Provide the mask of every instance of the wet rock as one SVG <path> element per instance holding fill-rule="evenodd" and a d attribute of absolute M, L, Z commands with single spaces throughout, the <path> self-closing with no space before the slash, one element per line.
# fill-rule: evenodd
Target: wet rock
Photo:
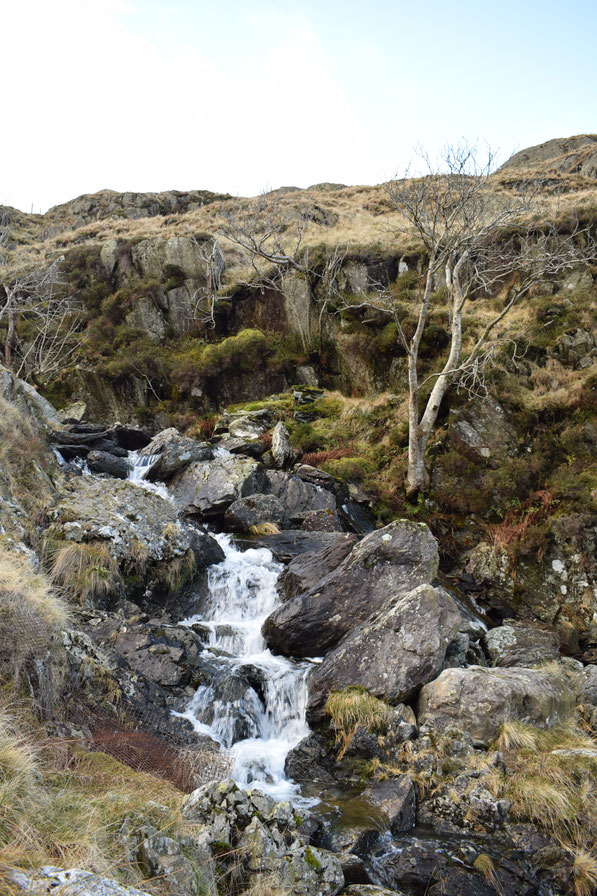
<path fill-rule="evenodd" d="M 113 426 L 114 437 L 119 446 L 127 451 L 137 451 L 147 445 L 151 441 L 151 436 L 145 428 L 128 424 L 123 424 L 119 422 Z"/>
<path fill-rule="evenodd" d="M 422 582 L 431 582 L 437 573 L 438 563 L 437 543 L 425 525 L 403 521 L 397 521 L 363 538 L 340 564 L 321 580 L 314 580 L 310 588 L 285 603 L 267 618 L 263 627 L 263 633 L 270 647 L 283 654 L 299 656 L 320 656 L 334 646 L 350 631 L 380 609 L 390 600 L 394 600 Z"/>
<path fill-rule="evenodd" d="M 241 533 L 247 533 L 254 526 L 264 523 L 271 523 L 277 526 L 282 527 L 286 512 L 284 506 L 280 500 L 272 495 L 256 494 L 233 502 L 225 512 L 225 523 L 230 530 Z"/>
<path fill-rule="evenodd" d="M 333 774 L 333 764 L 326 749 L 325 740 L 318 734 L 313 732 L 289 752 L 285 764 L 285 775 L 298 783 L 317 782 L 324 784 L 334 782 L 335 778 Z"/>
<path fill-rule="evenodd" d="M 346 558 L 357 542 L 356 536 L 351 534 L 344 534 L 318 551 L 308 552 L 293 559 L 280 576 L 278 583 L 279 590 L 284 600 L 288 600 L 298 596 L 310 590 L 315 583 L 323 581 Z"/>
<path fill-rule="evenodd" d="M 415 827 L 417 802 L 415 790 L 410 776 L 404 775 L 396 778 L 392 777 L 368 787 L 361 796 L 377 807 L 387 816 L 390 829 L 394 835 L 408 832 Z"/>
<path fill-rule="evenodd" d="M 233 455 L 215 458 L 211 461 L 194 462 L 175 475 L 170 484 L 170 492 L 176 504 L 185 514 L 198 515 L 206 518 L 223 514 L 230 504 L 240 498 L 264 491 L 265 484 L 264 471 L 256 461 Z"/>
<path fill-rule="evenodd" d="M 271 450 L 274 461 L 277 467 L 281 469 L 293 463 L 296 455 L 290 444 L 290 436 L 288 430 L 281 421 L 276 424 L 272 433 L 272 443 Z"/>
<path fill-rule="evenodd" d="M 284 531 L 276 535 L 254 536 L 236 539 L 237 544 L 241 547 L 264 547 L 271 551 L 277 562 L 288 563 L 294 558 L 306 553 L 319 550 L 334 543 L 341 536 L 337 533 L 329 533 L 316 531 L 310 532 L 295 529 Z"/>
<path fill-rule="evenodd" d="M 199 442 L 181 435 L 175 428 L 169 428 L 160 432 L 143 448 L 138 452 L 142 456 L 160 455 L 160 459 L 151 469 L 148 475 L 148 479 L 156 479 L 167 480 L 191 463 L 210 460 L 213 456 L 213 450 L 207 442 Z"/>
<path fill-rule="evenodd" d="M 452 727 L 467 732 L 477 744 L 489 745 L 495 738 L 503 721 L 520 720 L 540 726 L 550 726 L 564 719 L 574 705 L 574 696 L 567 684 L 564 674 L 521 668 L 502 669 L 474 666 L 469 668 L 445 670 L 437 679 L 424 686 L 420 694 L 417 712 L 419 723 L 444 730 Z"/>
<path fill-rule="evenodd" d="M 484 635 L 483 642 L 492 665 L 501 667 L 522 666 L 528 667 L 540 663 L 559 659 L 559 638 L 554 631 L 536 626 L 532 627 L 517 623 L 509 623 L 489 631 Z"/>
<path fill-rule="evenodd" d="M 310 511 L 302 515 L 301 530 L 308 531 L 343 532 L 345 528 L 338 514 L 329 510 Z"/>
<path fill-rule="evenodd" d="M 266 491 L 278 498 L 286 508 L 286 528 L 292 527 L 293 522 L 301 522 L 304 514 L 314 511 L 329 511 L 334 512 L 336 508 L 336 499 L 332 493 L 302 480 L 296 476 L 280 471 L 266 471 L 267 486 Z"/>
<path fill-rule="evenodd" d="M 87 455 L 87 463 L 90 470 L 96 473 L 103 473 L 115 478 L 126 479 L 130 471 L 130 467 L 126 457 L 117 457 L 110 453 L 104 451 L 92 450 Z"/>
<path fill-rule="evenodd" d="M 335 649 L 326 655 L 323 661 L 313 672 L 309 681 L 308 717 L 313 721 L 321 717 L 325 701 L 330 690 L 339 690 L 352 685 L 362 686 L 376 696 L 390 703 L 397 703 L 412 697 L 422 685 L 432 680 L 442 667 L 448 645 L 457 633 L 461 620 L 461 615 L 455 602 L 445 590 L 427 585 L 421 585 L 404 595 L 397 597 L 374 616 L 345 637 Z"/>

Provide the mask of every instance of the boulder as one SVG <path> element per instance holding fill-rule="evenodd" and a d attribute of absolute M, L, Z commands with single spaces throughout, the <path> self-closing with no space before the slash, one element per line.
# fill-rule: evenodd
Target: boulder
<path fill-rule="evenodd" d="M 310 590 L 316 582 L 321 582 L 340 565 L 354 547 L 357 541 L 356 535 L 344 534 L 319 550 L 306 553 L 294 558 L 282 573 L 278 581 L 278 588 L 283 600 L 290 600 Z"/>
<path fill-rule="evenodd" d="M 291 464 L 294 460 L 296 455 L 290 444 L 290 436 L 288 430 L 281 421 L 276 424 L 272 433 L 272 443 L 271 450 L 274 461 L 278 468 L 283 468 Z"/>
<path fill-rule="evenodd" d="M 365 799 L 381 810 L 387 818 L 390 829 L 393 835 L 405 833 L 415 828 L 417 803 L 415 789 L 410 775 L 402 775 L 398 777 L 392 777 L 368 787 L 361 795 Z"/>
<path fill-rule="evenodd" d="M 139 455 L 144 456 L 160 455 L 160 460 L 152 466 L 148 475 L 148 479 L 155 479 L 168 480 L 176 473 L 194 462 L 211 460 L 213 456 L 213 451 L 210 445 L 181 435 L 175 428 L 170 428 L 160 432 L 143 448 L 139 451 Z"/>
<path fill-rule="evenodd" d="M 174 476 L 170 484 L 170 492 L 174 501 L 183 513 L 208 517 L 221 515 L 235 500 L 263 491 L 266 484 L 263 470 L 257 462 L 238 456 L 226 455 L 212 460 L 192 463 Z"/>
<path fill-rule="evenodd" d="M 483 638 L 484 646 L 492 665 L 501 667 L 522 666 L 527 667 L 542 663 L 559 659 L 559 639 L 557 633 L 552 630 L 518 623 L 508 623 L 487 632 Z"/>
<path fill-rule="evenodd" d="M 172 564 L 185 558 L 192 551 L 196 571 L 223 559 L 223 551 L 211 536 L 179 518 L 172 504 L 158 495 L 141 488 L 128 481 L 113 480 L 108 489 L 104 480 L 83 476 L 69 478 L 64 485 L 60 500 L 48 513 L 50 524 L 46 532 L 47 539 L 82 544 L 88 542 L 102 542 L 109 547 L 110 555 L 118 562 L 128 581 L 128 575 L 133 569 L 145 579 L 140 582 L 131 581 L 131 587 L 138 588 L 143 585 L 152 588 L 151 580 L 167 580 Z"/>
<path fill-rule="evenodd" d="M 256 494 L 236 501 L 227 508 L 225 515 L 225 521 L 228 528 L 232 531 L 243 533 L 248 533 L 251 527 L 264 523 L 271 523 L 281 527 L 285 516 L 285 508 L 281 501 L 272 495 L 266 495 Z"/>
<path fill-rule="evenodd" d="M 257 439 L 265 430 L 264 424 L 248 416 L 232 419 L 228 426 L 229 435 L 233 438 L 248 439 Z"/>
<path fill-rule="evenodd" d="M 88 411 L 86 403 L 82 401 L 77 401 L 58 411 L 58 417 L 62 423 L 84 423 L 88 418 Z"/>
<path fill-rule="evenodd" d="M 473 666 L 466 669 L 447 669 L 435 680 L 425 685 L 420 692 L 417 715 L 420 723 L 442 730 L 452 727 L 467 732 L 477 744 L 488 745 L 497 737 L 500 727 L 504 722 L 517 720 L 544 727 L 556 724 L 566 717 L 574 706 L 575 698 L 567 683 L 565 674 L 521 668 L 502 669 Z"/>
<path fill-rule="evenodd" d="M 95 473 L 103 473 L 114 478 L 122 479 L 126 479 L 130 471 L 129 463 L 127 457 L 118 457 L 108 452 L 96 450 L 88 451 L 86 458 L 88 466 L 91 471 Z"/>
<path fill-rule="evenodd" d="M 325 701 L 330 691 L 352 686 L 364 687 L 377 697 L 394 704 L 411 698 L 421 686 L 433 680 L 441 669 L 448 646 L 459 630 L 461 615 L 455 602 L 445 590 L 427 585 L 421 585 L 404 595 L 397 597 L 376 614 L 345 637 L 335 649 L 326 655 L 322 663 L 315 668 L 309 679 L 308 718 L 313 721 L 321 718 Z"/>
<path fill-rule="evenodd" d="M 301 523 L 305 514 L 315 511 L 325 511 L 336 512 L 336 498 L 332 493 L 308 482 L 303 481 L 296 476 L 280 471 L 268 470 L 266 474 L 267 485 L 265 490 L 279 499 L 286 508 L 286 528 L 291 528 L 295 522 Z"/>
<path fill-rule="evenodd" d="M 421 583 L 430 583 L 439 569 L 437 544 L 426 525 L 401 520 L 374 532 L 362 539 L 340 565 L 321 580 L 315 578 L 309 587 L 274 611 L 266 620 L 263 627 L 263 633 L 269 645 L 279 653 L 297 656 L 318 656 L 335 646 L 345 635 L 383 607 L 388 601 L 392 602 Z"/>

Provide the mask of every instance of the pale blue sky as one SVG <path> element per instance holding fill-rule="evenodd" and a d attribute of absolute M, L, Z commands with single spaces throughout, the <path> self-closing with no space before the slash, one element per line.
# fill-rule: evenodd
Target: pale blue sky
<path fill-rule="evenodd" d="M 417 2 L 337 0 L 260 2 L 185 0 L 42 0 L 0 1 L 4 69 L 12 74 L 4 89 L 0 179 L 0 202 L 35 211 L 105 187 L 118 190 L 209 189 L 247 195 L 282 185 L 306 186 L 316 182 L 376 183 L 403 169 L 419 143 L 432 153 L 461 138 L 491 144 L 504 158 L 516 150 L 557 136 L 597 132 L 596 64 L 597 4 L 594 0 L 574 0 L 566 5 L 548 0 L 503 0 L 499 5 L 466 0 Z"/>

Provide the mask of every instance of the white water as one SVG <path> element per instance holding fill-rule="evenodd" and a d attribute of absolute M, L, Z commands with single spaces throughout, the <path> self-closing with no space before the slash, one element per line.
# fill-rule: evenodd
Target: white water
<path fill-rule="evenodd" d="M 152 468 L 160 459 L 161 455 L 142 455 L 135 451 L 129 451 L 128 456 L 128 460 L 130 467 L 127 479 L 139 487 L 158 495 L 169 502 L 172 500 L 166 485 L 162 483 L 147 481 L 147 477 Z"/>
<path fill-rule="evenodd" d="M 252 549 L 242 552 L 236 549 L 228 535 L 214 535 L 225 553 L 225 560 L 209 569 L 209 599 L 203 613 L 184 620 L 182 624 L 200 623 L 210 629 L 209 645 L 203 653 L 217 666 L 214 684 L 200 687 L 182 716 L 190 720 L 197 732 L 208 735 L 229 751 L 233 763 L 232 776 L 240 786 L 258 787 L 278 799 L 286 799 L 296 794 L 298 788 L 284 776 L 286 754 L 310 732 L 305 719 L 307 696 L 306 678 L 311 664 L 274 656 L 266 647 L 261 634 L 262 623 L 279 602 L 275 585 L 282 566 L 275 562 L 267 549 Z M 254 688 L 242 689 L 236 699 L 218 699 L 218 683 L 247 666 L 252 667 L 252 675 L 262 678 L 261 697 Z"/>

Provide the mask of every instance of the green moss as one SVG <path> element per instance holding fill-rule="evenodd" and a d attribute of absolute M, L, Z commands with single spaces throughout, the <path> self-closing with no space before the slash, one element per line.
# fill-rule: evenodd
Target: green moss
<path fill-rule="evenodd" d="M 309 846 L 307 846 L 305 850 L 304 857 L 306 863 L 318 873 L 320 873 L 322 869 L 321 863 L 317 859 Z"/>

